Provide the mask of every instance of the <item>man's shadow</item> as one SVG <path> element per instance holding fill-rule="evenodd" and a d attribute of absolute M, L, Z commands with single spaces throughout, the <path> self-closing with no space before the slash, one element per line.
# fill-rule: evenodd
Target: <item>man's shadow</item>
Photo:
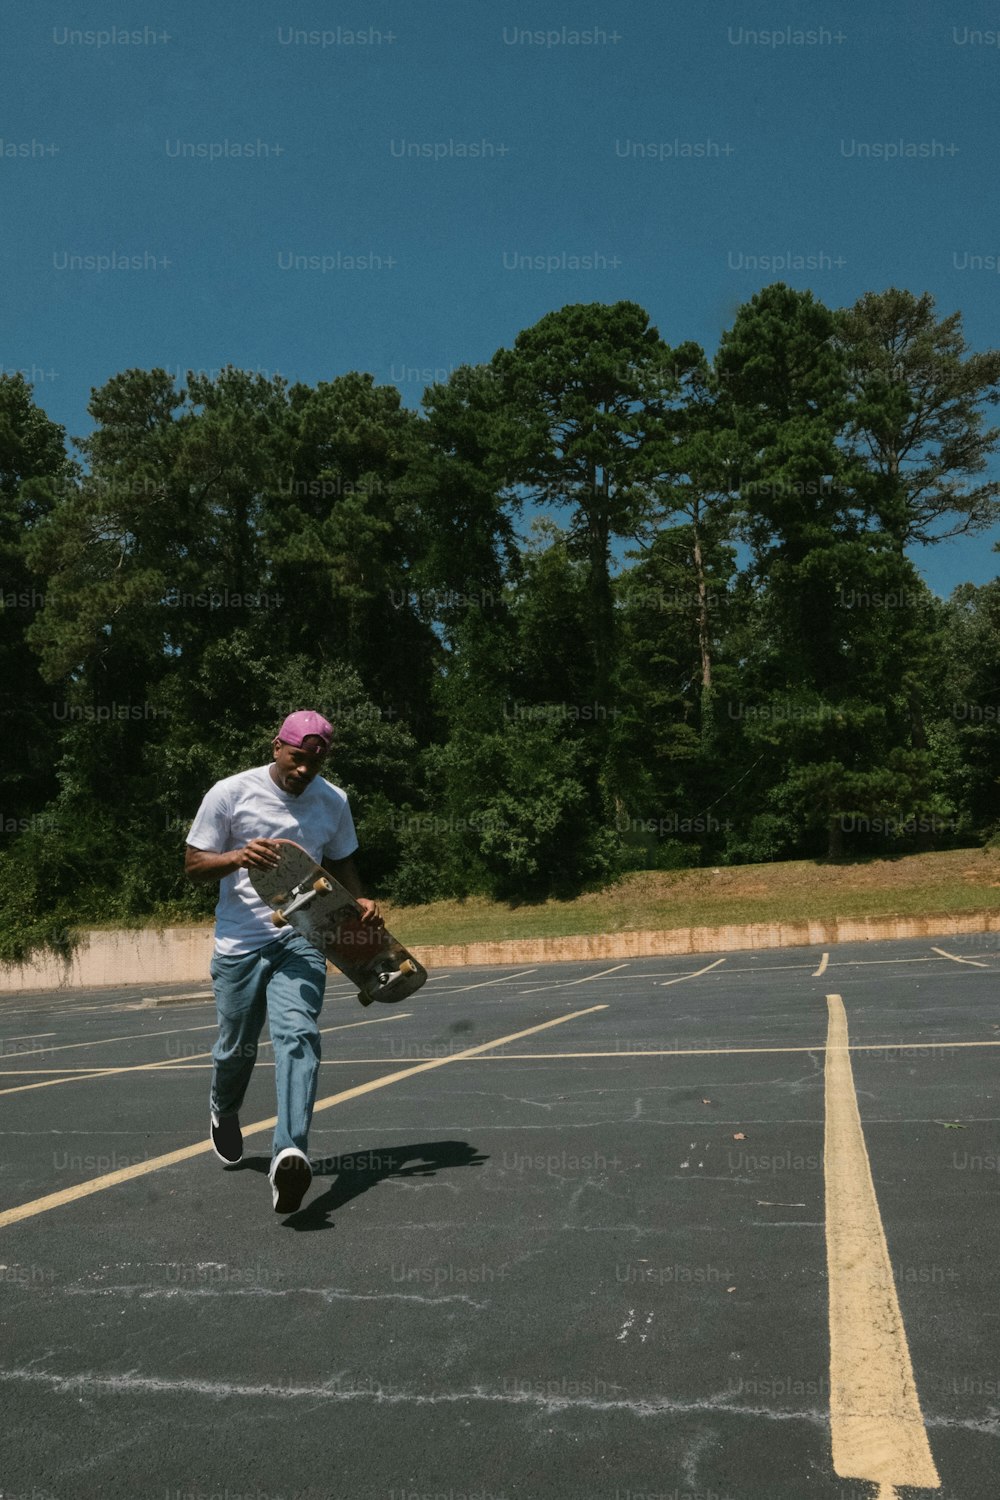
<path fill-rule="evenodd" d="M 284 1226 L 301 1231 L 311 1231 L 333 1228 L 331 1214 L 384 1180 L 434 1176 L 440 1169 L 478 1166 L 490 1159 L 465 1142 L 448 1140 L 375 1148 L 312 1161 L 314 1188 L 322 1178 L 334 1178 L 324 1192 L 306 1201 L 303 1206 L 283 1221 Z M 266 1173 L 270 1164 L 262 1157 L 243 1162 L 246 1168 Z"/>

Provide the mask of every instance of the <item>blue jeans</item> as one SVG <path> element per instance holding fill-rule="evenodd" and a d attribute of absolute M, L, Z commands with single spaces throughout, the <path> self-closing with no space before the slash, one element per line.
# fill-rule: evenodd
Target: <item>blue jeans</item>
<path fill-rule="evenodd" d="M 214 955 L 210 969 L 216 1001 L 219 1035 L 212 1052 L 214 1062 L 210 1106 L 218 1115 L 238 1113 L 243 1101 L 257 1055 L 258 1039 L 267 1015 L 274 1054 L 277 1101 L 277 1121 L 273 1141 L 273 1155 L 290 1146 L 307 1153 L 308 1134 L 317 1089 L 321 1049 L 318 1021 L 325 991 L 326 963 L 319 951 L 295 932 L 246 955 Z"/>

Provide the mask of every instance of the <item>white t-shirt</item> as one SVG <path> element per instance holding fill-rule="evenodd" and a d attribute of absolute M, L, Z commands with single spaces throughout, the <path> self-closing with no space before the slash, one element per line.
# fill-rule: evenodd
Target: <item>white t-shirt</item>
<path fill-rule="evenodd" d="M 357 839 L 346 793 L 319 775 L 298 796 L 284 792 L 272 779 L 268 765 L 245 771 L 216 782 L 204 797 L 185 842 L 200 851 L 222 853 L 243 847 L 254 838 L 288 838 L 299 844 L 318 862 L 346 858 L 357 850 Z M 289 938 L 293 928 L 278 932 L 271 921 L 271 909 L 256 895 L 245 868 L 221 879 L 219 900 L 216 907 L 215 952 L 227 955 L 249 953 L 280 937 Z"/>

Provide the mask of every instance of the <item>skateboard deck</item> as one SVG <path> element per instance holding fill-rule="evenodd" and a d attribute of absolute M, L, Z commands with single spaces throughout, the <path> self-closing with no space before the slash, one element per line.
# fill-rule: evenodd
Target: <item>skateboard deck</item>
<path fill-rule="evenodd" d="M 361 909 L 349 892 L 293 840 L 274 840 L 280 847 L 279 865 L 272 869 L 248 868 L 247 873 L 257 894 L 271 909 L 275 927 L 292 926 L 312 944 L 358 988 L 361 1004 L 400 1002 L 424 984 L 428 974 L 422 965 L 383 927 L 361 922 Z"/>

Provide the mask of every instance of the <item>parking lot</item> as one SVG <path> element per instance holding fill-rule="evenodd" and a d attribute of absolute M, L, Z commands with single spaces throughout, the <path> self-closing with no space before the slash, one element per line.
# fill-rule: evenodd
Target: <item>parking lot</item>
<path fill-rule="evenodd" d="M 0 1291 L 4 1425 L 0 1497 L 318 1500 L 331 1496 L 473 1500 L 543 1495 L 608 1500 L 995 1500 L 1000 1465 L 998 951 L 995 935 L 914 942 L 438 973 L 405 1006 L 362 1009 L 334 974 L 323 1013 L 324 1059 L 310 1145 L 316 1177 L 300 1212 L 283 1219 L 272 1212 L 267 1173 L 274 1102 L 269 1049 L 264 1047 L 243 1112 L 244 1162 L 224 1169 L 205 1139 L 214 1009 L 206 985 L 198 998 L 140 989 L 8 997 L 0 1002 Z"/>

